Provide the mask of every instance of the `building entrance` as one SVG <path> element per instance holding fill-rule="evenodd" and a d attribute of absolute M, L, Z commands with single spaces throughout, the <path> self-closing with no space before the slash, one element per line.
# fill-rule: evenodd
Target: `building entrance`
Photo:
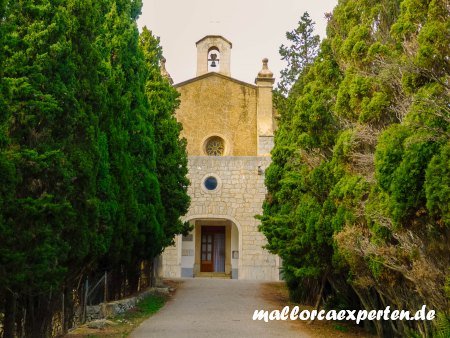
<path fill-rule="evenodd" d="M 225 226 L 202 226 L 201 231 L 201 272 L 225 272 Z"/>

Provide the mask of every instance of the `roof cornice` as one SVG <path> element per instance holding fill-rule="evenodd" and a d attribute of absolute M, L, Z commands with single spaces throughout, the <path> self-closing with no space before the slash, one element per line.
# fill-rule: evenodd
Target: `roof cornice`
<path fill-rule="evenodd" d="M 216 76 L 236 83 L 242 85 L 255 89 L 258 87 L 255 85 L 241 81 L 225 75 L 215 72 L 209 72 L 204 74 L 187 80 L 174 85 L 175 89 L 176 88 L 195 82 L 212 76 Z"/>
<path fill-rule="evenodd" d="M 227 39 L 220 35 L 208 35 L 204 37 L 196 42 L 196 46 L 197 45 L 204 40 L 208 38 L 218 38 L 222 39 L 227 42 L 230 46 L 231 47 L 232 47 L 232 43 Z"/>

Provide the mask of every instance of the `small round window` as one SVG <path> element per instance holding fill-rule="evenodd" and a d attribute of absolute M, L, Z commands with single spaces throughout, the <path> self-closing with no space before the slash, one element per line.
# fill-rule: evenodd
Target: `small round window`
<path fill-rule="evenodd" d="M 218 182 L 216 178 L 212 176 L 208 176 L 204 181 L 204 185 L 206 189 L 211 191 L 216 189 L 218 185 Z"/>
<path fill-rule="evenodd" d="M 208 156 L 223 156 L 225 148 L 224 140 L 221 138 L 217 136 L 213 136 L 208 139 L 207 140 L 205 144 L 205 151 Z"/>

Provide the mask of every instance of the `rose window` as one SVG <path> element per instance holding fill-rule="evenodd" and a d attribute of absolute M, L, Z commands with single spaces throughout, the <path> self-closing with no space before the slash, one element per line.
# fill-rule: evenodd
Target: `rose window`
<path fill-rule="evenodd" d="M 221 138 L 217 136 L 213 136 L 207 140 L 205 148 L 206 154 L 210 156 L 223 156 L 225 147 L 224 144 L 224 140 Z"/>

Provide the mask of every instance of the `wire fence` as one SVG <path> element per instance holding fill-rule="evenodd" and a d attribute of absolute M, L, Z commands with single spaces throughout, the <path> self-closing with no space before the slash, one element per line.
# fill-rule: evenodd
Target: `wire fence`
<path fill-rule="evenodd" d="M 131 278 L 123 278 L 123 271 L 105 271 L 93 273 L 80 279 L 80 281 L 75 289 L 62 292 L 56 305 L 57 311 L 54 312 L 52 323 L 52 337 L 62 336 L 69 329 L 85 323 L 89 320 L 89 308 L 100 304 L 114 301 L 128 297 L 154 285 L 156 279 L 158 258 L 150 262 L 146 261 L 141 263 L 137 284 L 130 282 Z"/>

